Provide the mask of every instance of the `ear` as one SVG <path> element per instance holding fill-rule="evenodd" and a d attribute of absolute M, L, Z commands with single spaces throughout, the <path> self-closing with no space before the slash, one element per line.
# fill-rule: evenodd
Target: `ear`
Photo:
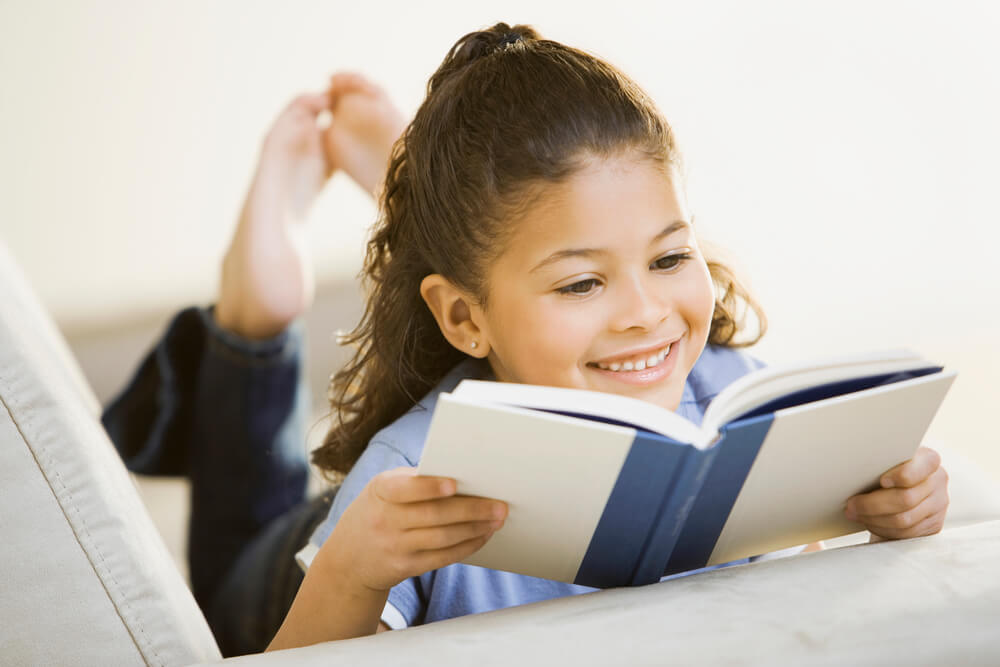
<path fill-rule="evenodd" d="M 480 318 L 481 311 L 471 296 L 460 290 L 440 274 L 430 274 L 423 279 L 420 286 L 420 294 L 431 311 L 443 335 L 457 350 L 475 357 L 484 358 L 489 354 L 490 346 L 484 331 L 477 322 Z"/>

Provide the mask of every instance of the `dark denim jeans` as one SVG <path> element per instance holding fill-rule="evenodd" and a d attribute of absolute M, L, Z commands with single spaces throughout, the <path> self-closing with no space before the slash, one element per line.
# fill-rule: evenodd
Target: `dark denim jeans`
<path fill-rule="evenodd" d="M 128 468 L 137 474 L 189 477 L 192 486 L 188 554 L 192 589 L 225 656 L 263 651 L 280 625 L 303 578 L 293 555 L 306 544 L 313 529 L 326 517 L 333 491 L 311 501 L 305 497 L 308 473 L 304 431 L 309 396 L 301 380 L 301 332 L 295 327 L 268 341 L 247 341 L 215 326 L 210 311 L 192 308 L 179 312 L 122 393 L 105 410 L 102 421 Z"/>

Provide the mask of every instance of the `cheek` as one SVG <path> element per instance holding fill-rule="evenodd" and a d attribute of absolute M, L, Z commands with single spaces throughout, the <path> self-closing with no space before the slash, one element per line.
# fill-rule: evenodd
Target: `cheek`
<path fill-rule="evenodd" d="M 543 384 L 558 383 L 557 379 L 549 376 L 554 373 L 561 374 L 576 366 L 585 355 L 588 345 L 593 339 L 592 326 L 599 318 L 585 316 L 583 308 L 567 309 L 543 299 L 525 299 L 504 308 L 497 307 L 490 318 L 494 350 L 500 361 L 509 372 L 517 376 L 519 381 Z"/>
<path fill-rule="evenodd" d="M 691 271 L 689 288 L 684 292 L 689 296 L 685 299 L 686 309 L 689 314 L 689 323 L 692 328 L 700 330 L 704 329 L 706 333 L 710 327 L 715 307 L 715 292 L 711 276 L 706 264 L 702 261 L 697 264 L 697 271 Z"/>
<path fill-rule="evenodd" d="M 525 308 L 522 318 L 522 327 L 515 333 L 511 342 L 521 349 L 530 349 L 551 359 L 561 359 L 576 353 L 582 341 L 589 339 L 588 324 L 592 325 L 596 318 L 586 316 L 586 308 L 569 308 L 562 304 L 554 304 L 544 298 L 535 303 L 533 307 Z"/>

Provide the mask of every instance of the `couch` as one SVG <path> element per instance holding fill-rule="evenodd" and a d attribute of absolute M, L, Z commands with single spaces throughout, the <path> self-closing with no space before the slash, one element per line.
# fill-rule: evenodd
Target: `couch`
<path fill-rule="evenodd" d="M 0 247 L 0 665 L 182 665 L 241 664 L 459 665 L 556 664 L 599 665 L 690 664 L 1000 664 L 1000 492 L 992 479 L 953 451 L 944 454 L 951 476 L 952 508 L 944 531 L 932 537 L 864 545 L 864 533 L 836 542 L 837 549 L 709 572 L 641 588 L 611 590 L 451 620 L 376 636 L 254 656 L 222 659 L 209 628 L 99 422 L 99 407 L 63 339 L 4 246 Z"/>

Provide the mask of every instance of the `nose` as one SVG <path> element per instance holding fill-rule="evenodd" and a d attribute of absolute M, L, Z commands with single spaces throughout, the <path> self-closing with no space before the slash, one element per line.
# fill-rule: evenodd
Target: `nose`
<path fill-rule="evenodd" d="M 611 324 L 612 329 L 616 331 L 626 331 L 631 329 L 654 330 L 670 315 L 671 311 L 669 296 L 664 285 L 656 283 L 656 276 L 648 274 L 644 276 L 633 276 L 619 282 L 614 301 L 615 308 Z"/>

